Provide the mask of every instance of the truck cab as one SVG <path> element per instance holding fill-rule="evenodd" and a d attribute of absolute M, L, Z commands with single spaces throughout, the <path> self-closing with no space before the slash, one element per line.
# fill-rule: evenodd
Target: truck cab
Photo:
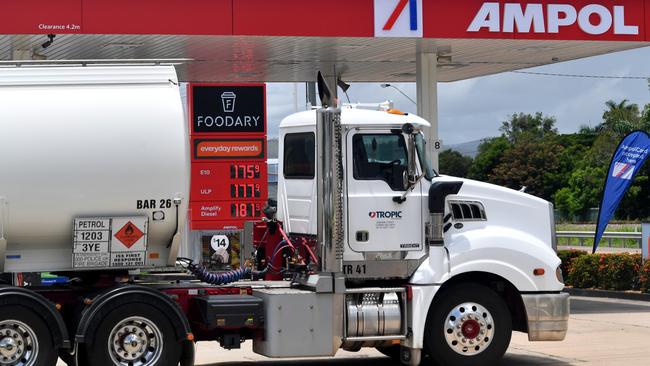
<path fill-rule="evenodd" d="M 342 270 L 347 288 L 378 286 L 406 286 L 409 298 L 403 306 L 408 329 L 402 342 L 402 362 L 412 363 L 420 359 L 422 350 L 444 364 L 475 361 L 487 365 L 503 354 L 507 348 L 512 330 L 527 332 L 531 341 L 562 340 L 566 335 L 569 306 L 568 295 L 561 292 L 564 286 L 558 257 L 555 253 L 553 204 L 534 196 L 485 183 L 436 174 L 430 167 L 423 130 L 430 124 L 418 116 L 390 109 L 367 110 L 349 106 L 340 110 L 340 128 L 337 132 L 341 145 L 341 169 L 343 173 L 341 190 L 343 226 Z M 279 149 L 278 218 L 291 235 L 314 237 L 317 233 L 318 175 L 317 111 L 306 111 L 289 116 L 280 124 Z M 378 348 L 387 352 L 385 343 Z M 381 339 L 379 332 L 372 339 Z"/>

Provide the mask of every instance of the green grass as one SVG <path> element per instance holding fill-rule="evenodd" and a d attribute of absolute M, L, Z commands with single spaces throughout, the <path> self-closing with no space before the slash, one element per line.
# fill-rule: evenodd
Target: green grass
<path fill-rule="evenodd" d="M 590 231 L 592 232 L 596 230 L 596 224 L 557 224 L 556 227 L 557 231 Z M 641 224 L 611 224 L 607 227 L 606 231 L 611 232 L 641 232 Z"/>
<path fill-rule="evenodd" d="M 582 231 L 593 232 L 597 229 L 595 224 L 559 224 L 555 226 L 557 231 Z M 609 225 L 606 230 L 609 232 L 641 232 L 641 225 L 637 224 L 618 224 L 614 223 Z M 638 241 L 631 239 L 611 239 L 611 247 L 618 248 L 638 248 Z M 558 246 L 580 246 L 582 240 L 578 238 L 558 238 Z M 582 239 L 584 247 L 591 247 L 593 243 L 593 239 L 589 238 L 584 238 Z M 600 246 L 605 247 L 610 247 L 609 239 L 602 239 Z"/>

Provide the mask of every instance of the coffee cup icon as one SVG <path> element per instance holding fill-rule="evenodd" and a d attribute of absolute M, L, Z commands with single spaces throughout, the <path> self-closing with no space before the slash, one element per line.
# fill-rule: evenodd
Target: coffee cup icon
<path fill-rule="evenodd" d="M 235 108 L 236 94 L 232 92 L 225 92 L 221 94 L 221 96 L 222 104 L 224 112 L 229 113 L 233 113 Z"/>

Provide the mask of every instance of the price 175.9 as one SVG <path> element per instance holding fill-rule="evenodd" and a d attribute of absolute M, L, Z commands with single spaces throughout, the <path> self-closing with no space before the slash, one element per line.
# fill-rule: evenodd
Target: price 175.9
<path fill-rule="evenodd" d="M 260 164 L 232 164 L 230 167 L 230 173 L 231 179 L 255 179 L 260 178 L 261 174 L 261 169 Z"/>

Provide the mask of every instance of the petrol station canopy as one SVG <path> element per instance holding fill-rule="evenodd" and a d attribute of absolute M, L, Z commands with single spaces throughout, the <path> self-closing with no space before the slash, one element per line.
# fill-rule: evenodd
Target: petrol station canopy
<path fill-rule="evenodd" d="M 438 81 L 452 81 L 636 48 L 650 45 L 650 0 L 584 0 L 492 1 L 470 0 L 337 0 L 317 1 L 295 0 L 3 0 L 0 15 L 0 58 L 7 65 L 19 60 L 160 60 L 178 63 L 179 78 L 184 81 L 253 82 L 287 82 L 314 81 L 316 71 L 335 67 L 343 80 L 354 82 L 398 81 L 409 82 L 416 80 L 416 61 L 418 53 L 434 53 L 438 56 L 437 77 Z M 54 40 L 47 48 L 48 34 L 56 34 Z"/>

